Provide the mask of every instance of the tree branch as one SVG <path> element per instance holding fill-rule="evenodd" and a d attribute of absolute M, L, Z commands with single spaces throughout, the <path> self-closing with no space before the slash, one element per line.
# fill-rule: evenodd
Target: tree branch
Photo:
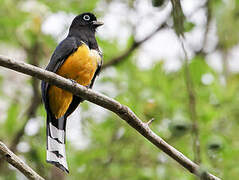
<path fill-rule="evenodd" d="M 79 84 L 75 83 L 68 79 L 66 79 L 52 72 L 50 72 L 23 62 L 19 62 L 3 56 L 0 56 L 0 66 L 1 66 L 32 76 L 50 83 L 55 85 L 74 94 L 83 98 L 91 102 L 107 109 L 113 112 L 128 123 L 132 127 L 151 142 L 153 144 L 157 147 L 163 151 L 175 160 L 185 168 L 192 173 L 200 177 L 201 177 L 202 173 L 200 173 L 200 167 L 185 156 L 183 154 L 167 143 L 160 137 L 153 132 L 149 127 L 147 123 L 142 122 L 128 107 L 121 104 L 115 100 L 108 97 L 102 94 L 98 93 Z M 211 174 L 206 172 L 202 174 L 207 178 L 203 179 L 216 180 L 220 179 Z"/>
<path fill-rule="evenodd" d="M 186 88 L 187 86 L 187 92 L 189 100 L 189 113 L 193 124 L 192 125 L 193 146 L 194 154 L 194 159 L 195 163 L 200 164 L 201 162 L 200 144 L 199 137 L 199 131 L 197 114 L 196 107 L 196 97 L 194 88 L 189 69 L 189 62 L 187 53 L 184 46 L 183 39 L 180 39 L 182 48 L 185 55 L 185 65 L 184 69 Z"/>
<path fill-rule="evenodd" d="M 212 10 L 211 6 L 212 2 L 211 4 L 212 1 L 207 0 L 205 3 L 204 8 L 205 6 L 206 12 L 206 19 L 205 30 L 203 34 L 203 37 L 202 46 L 199 50 L 195 52 L 197 55 L 201 55 L 205 56 L 206 55 L 206 51 L 205 50 L 207 49 L 205 49 L 208 42 L 208 34 L 209 32 L 212 19 Z M 201 6 L 200 8 L 202 8 Z"/>
<path fill-rule="evenodd" d="M 131 55 L 132 52 L 138 48 L 138 47 L 151 38 L 158 32 L 164 28 L 166 27 L 166 23 L 164 23 L 161 25 L 154 31 L 146 37 L 143 39 L 139 41 L 134 41 L 130 48 L 127 50 L 122 54 L 117 57 L 113 58 L 107 62 L 108 63 L 103 64 L 102 69 L 104 69 L 117 64 L 119 63 Z"/>
<path fill-rule="evenodd" d="M 28 179 L 33 180 L 45 180 L 33 170 L 18 157 L 11 151 L 9 150 L 5 144 L 0 141 L 0 155 L 2 155 L 5 160 L 10 164 L 16 168 L 25 175 Z"/>
<path fill-rule="evenodd" d="M 196 107 L 196 98 L 194 88 L 189 69 L 188 61 L 189 61 L 187 53 L 185 49 L 183 40 L 184 38 L 184 34 L 185 28 L 183 25 L 185 22 L 185 16 L 182 8 L 181 1 L 175 0 L 171 0 L 172 5 L 173 9 L 172 13 L 174 22 L 174 28 L 175 32 L 178 37 L 179 41 L 181 42 L 181 46 L 185 56 L 184 63 L 185 85 L 186 83 L 187 92 L 189 100 L 189 112 L 192 123 L 192 133 L 193 141 L 194 161 L 195 163 L 200 164 L 201 160 L 200 153 L 200 149 L 199 132 L 197 116 Z"/>

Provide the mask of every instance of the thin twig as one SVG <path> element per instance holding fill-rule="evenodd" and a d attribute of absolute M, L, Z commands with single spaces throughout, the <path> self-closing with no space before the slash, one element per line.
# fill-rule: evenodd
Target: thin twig
<path fill-rule="evenodd" d="M 146 123 L 149 127 L 155 119 L 156 118 L 152 118 Z"/>
<path fill-rule="evenodd" d="M 86 100 L 105 108 L 113 112 L 128 123 L 132 127 L 151 142 L 153 144 L 157 147 L 163 151 L 175 160 L 185 168 L 192 173 L 200 177 L 200 167 L 185 156 L 183 154 L 167 143 L 160 137 L 151 130 L 148 125 L 141 121 L 128 107 L 121 104 L 115 100 L 108 97 L 102 94 L 96 92 L 79 84 L 75 83 L 68 79 L 66 79 L 52 72 L 50 72 L 23 62 L 19 62 L 3 56 L 0 56 L 0 66 L 1 66 L 32 76 L 45 81 L 58 87 L 73 93 L 74 94 L 81 97 Z M 207 177 L 206 179 L 213 180 L 218 180 L 220 179 L 209 173 L 206 173 Z"/>
<path fill-rule="evenodd" d="M 151 38 L 161 30 L 166 27 L 166 23 L 163 23 L 163 24 L 159 26 L 159 27 L 146 37 L 143 39 L 139 41 L 134 41 L 130 48 L 127 50 L 122 54 L 117 57 L 114 58 L 110 60 L 102 66 L 102 69 L 104 69 L 111 66 L 115 65 L 121 62 L 125 59 L 130 56 L 132 52 L 138 48 L 138 47 Z"/>
<path fill-rule="evenodd" d="M 39 175 L 25 163 L 11 151 L 9 150 L 5 144 L 0 141 L 0 153 L 7 162 L 16 168 L 25 175 L 28 179 L 33 180 L 45 180 Z"/>
<path fill-rule="evenodd" d="M 192 128 L 193 142 L 194 158 L 194 162 L 198 164 L 200 164 L 201 160 L 200 149 L 199 132 L 197 115 L 196 106 L 196 97 L 194 88 L 189 69 L 188 61 L 188 56 L 184 46 L 183 39 L 180 39 L 182 48 L 185 55 L 185 65 L 184 69 L 185 77 L 185 81 L 187 89 L 187 91 L 189 99 L 189 110 L 191 119 L 193 123 Z"/>
<path fill-rule="evenodd" d="M 206 21 L 205 30 L 203 34 L 203 37 L 202 46 L 199 50 L 195 52 L 196 54 L 205 55 L 205 49 L 208 42 L 208 34 L 209 32 L 212 19 L 211 4 L 210 5 L 211 1 L 207 0 L 204 6 L 206 10 Z"/>
<path fill-rule="evenodd" d="M 212 18 L 211 5 L 210 6 L 211 0 L 209 3 L 209 0 L 207 0 L 205 4 L 206 12 L 206 18 L 207 16 L 206 20 L 207 18 L 206 25 L 204 35 L 202 49 L 203 51 L 206 46 L 208 39 L 208 34 Z"/>
<path fill-rule="evenodd" d="M 228 55 L 228 51 L 229 50 L 225 49 L 220 50 L 222 51 L 222 62 L 223 70 L 224 84 L 227 85 L 229 76 L 230 75 L 229 60 Z"/>

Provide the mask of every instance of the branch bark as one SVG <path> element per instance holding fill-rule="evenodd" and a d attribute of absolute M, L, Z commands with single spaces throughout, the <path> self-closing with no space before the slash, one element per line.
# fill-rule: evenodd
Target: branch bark
<path fill-rule="evenodd" d="M 108 97 L 102 94 L 95 92 L 92 90 L 73 82 L 70 80 L 57 75 L 57 74 L 50 72 L 23 62 L 19 62 L 3 56 L 0 56 L 0 66 L 1 66 L 26 74 L 32 76 L 50 83 L 55 85 L 74 94 L 83 98 L 89 101 L 113 112 L 128 123 L 132 127 L 157 147 L 163 151 L 189 171 L 199 177 L 201 177 L 202 173 L 200 173 L 200 167 L 185 156 L 180 152 L 166 142 L 160 137 L 153 132 L 149 127 L 147 123 L 142 122 L 128 107 L 121 104 L 115 100 Z M 205 172 L 203 175 L 204 179 L 213 180 L 219 180 L 219 178 L 209 173 Z"/>
<path fill-rule="evenodd" d="M 111 66 L 118 64 L 125 59 L 130 56 L 132 52 L 138 48 L 138 47 L 151 38 L 158 32 L 164 28 L 166 27 L 166 23 L 163 23 L 163 24 L 159 26 L 156 30 L 151 33 L 143 39 L 139 41 L 134 41 L 130 48 L 127 50 L 122 54 L 117 57 L 113 58 L 104 64 L 103 63 L 102 70 Z"/>
<path fill-rule="evenodd" d="M 45 180 L 33 170 L 18 157 L 11 151 L 9 150 L 5 144 L 0 141 L 0 155 L 2 155 L 5 160 L 10 164 L 16 168 L 25 175 L 28 179 L 33 180 Z"/>

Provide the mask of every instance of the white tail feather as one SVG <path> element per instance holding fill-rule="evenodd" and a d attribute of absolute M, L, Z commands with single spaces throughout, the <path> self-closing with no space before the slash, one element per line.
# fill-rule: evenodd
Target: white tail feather
<path fill-rule="evenodd" d="M 65 134 L 64 130 L 57 129 L 56 127 L 51 124 L 53 123 L 49 123 L 49 125 L 51 136 L 52 138 L 57 139 L 62 143 L 66 143 L 65 142 L 64 138 L 65 140 Z"/>
<path fill-rule="evenodd" d="M 55 165 L 64 171 L 69 172 L 68 169 L 66 158 L 65 147 L 65 142 L 64 137 L 65 139 L 65 134 L 64 130 L 57 129 L 57 128 L 50 123 L 48 127 L 50 131 L 50 134 L 48 134 L 47 141 L 47 162 L 51 163 Z"/>

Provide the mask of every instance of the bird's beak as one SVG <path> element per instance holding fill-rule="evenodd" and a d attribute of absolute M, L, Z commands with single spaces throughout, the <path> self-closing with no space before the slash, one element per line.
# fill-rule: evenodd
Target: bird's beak
<path fill-rule="evenodd" d="M 93 26 L 98 27 L 103 25 L 104 23 L 100 21 L 94 21 L 92 22 Z"/>

